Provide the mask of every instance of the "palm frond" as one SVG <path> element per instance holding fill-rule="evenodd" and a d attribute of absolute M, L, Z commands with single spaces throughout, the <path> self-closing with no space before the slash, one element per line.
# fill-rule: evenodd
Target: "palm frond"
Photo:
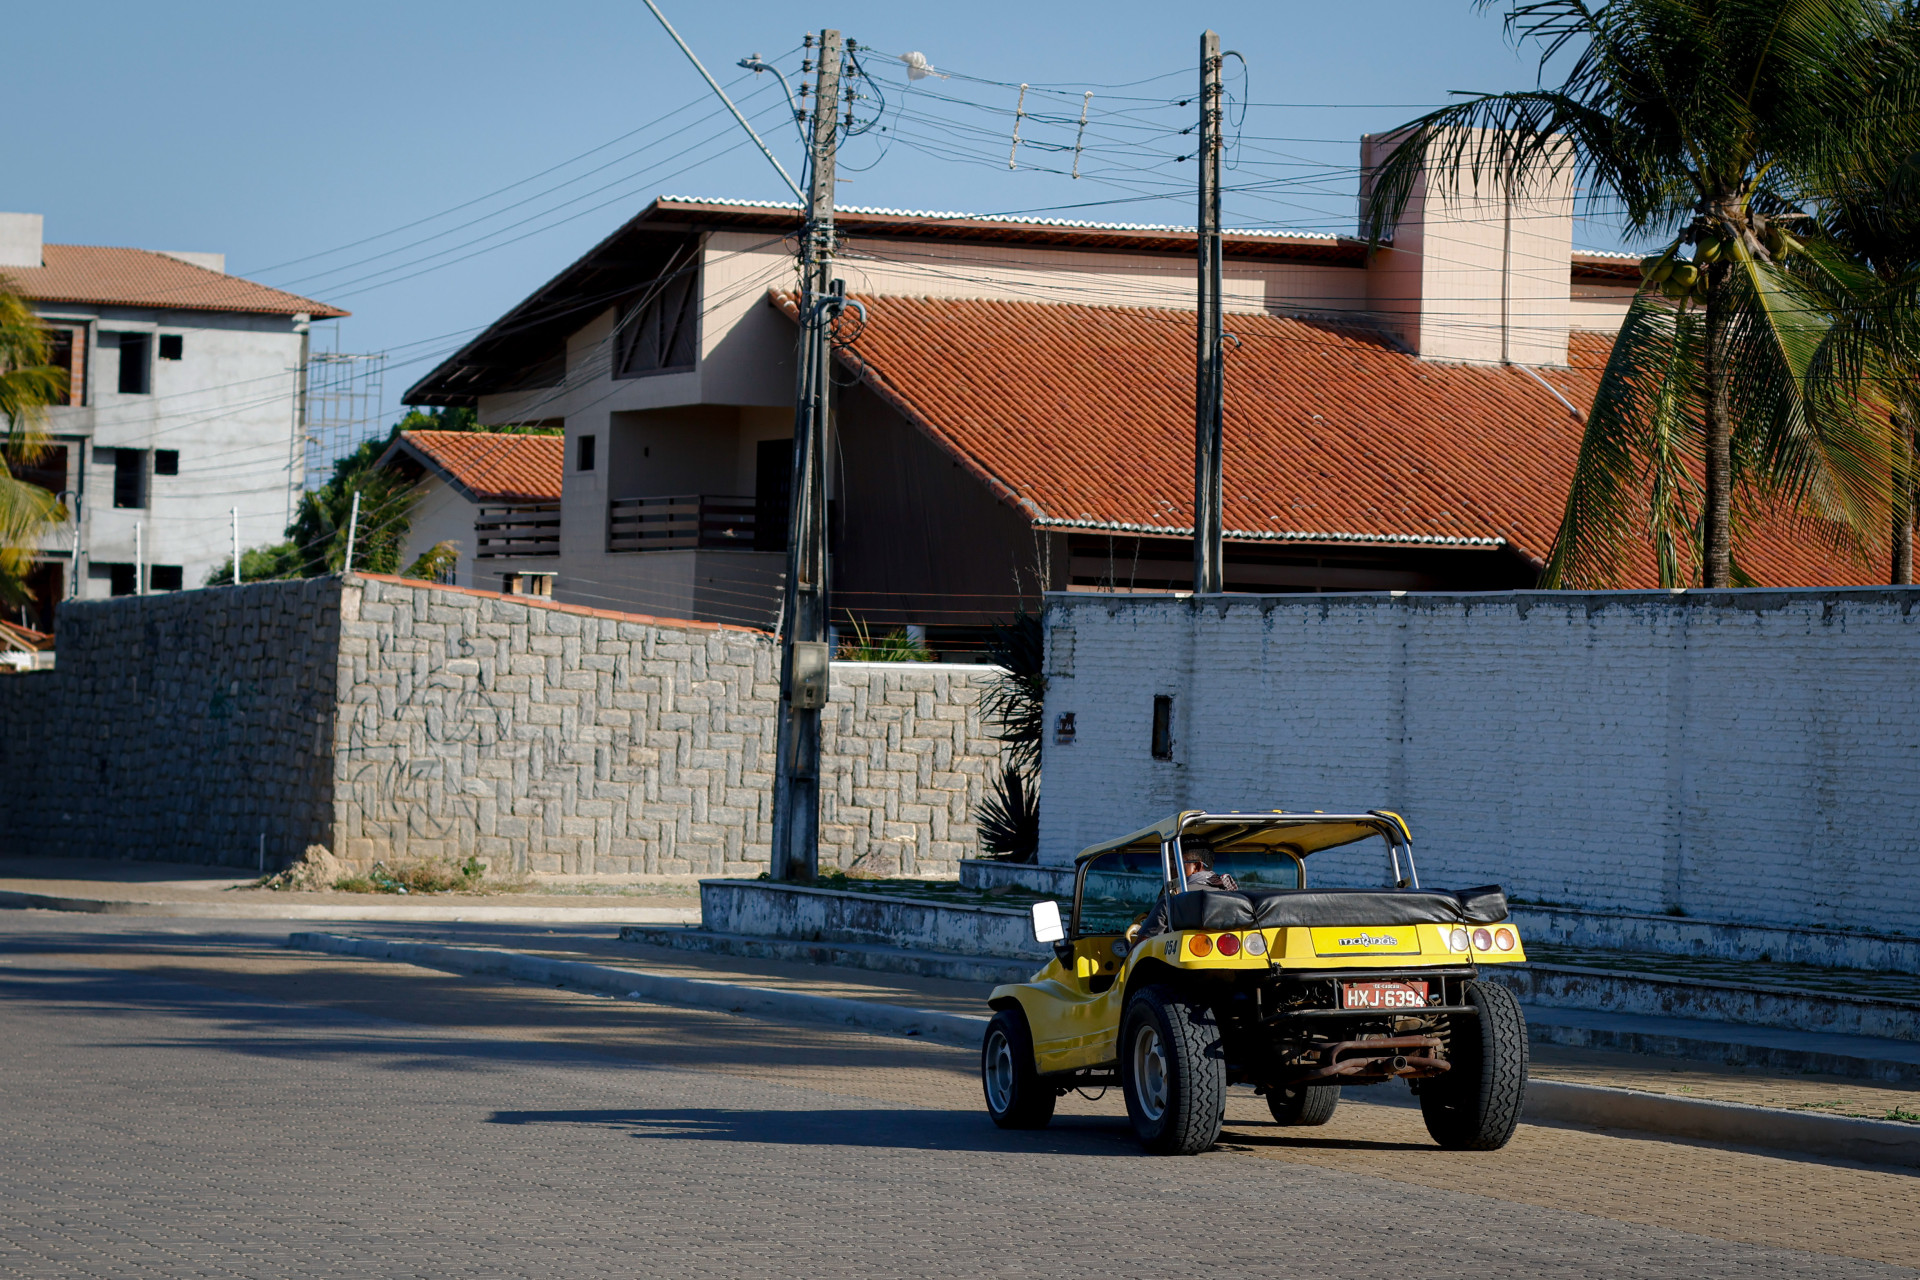
<path fill-rule="evenodd" d="M 1584 430 L 1560 529 L 1542 577 L 1543 586 L 1593 590 L 1618 585 L 1623 576 L 1625 551 L 1645 531 L 1654 539 L 1663 581 L 1684 574 L 1695 489 L 1686 461 L 1695 454 L 1703 414 L 1697 376 L 1700 334 L 1697 316 L 1679 311 L 1645 290 L 1633 299 L 1606 365 Z"/>

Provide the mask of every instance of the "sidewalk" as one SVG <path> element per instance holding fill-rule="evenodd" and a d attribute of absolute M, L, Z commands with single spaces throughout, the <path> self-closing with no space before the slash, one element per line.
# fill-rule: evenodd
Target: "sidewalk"
<path fill-rule="evenodd" d="M 52 858 L 0 858 L 0 907 L 156 917 L 313 920 L 572 922 L 659 924 L 699 922 L 697 877 L 549 877 L 493 892 L 408 895 L 325 892 L 281 892 L 252 888 L 259 876 L 242 874 L 235 868 L 191 864 Z"/>

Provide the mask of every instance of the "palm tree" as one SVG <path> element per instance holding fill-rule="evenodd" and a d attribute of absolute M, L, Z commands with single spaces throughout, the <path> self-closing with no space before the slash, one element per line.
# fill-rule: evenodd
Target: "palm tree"
<path fill-rule="evenodd" d="M 1913 60 L 1892 34 L 1909 5 L 1863 0 L 1507 0 L 1508 35 L 1539 44 L 1541 72 L 1562 52 L 1573 60 L 1559 87 L 1469 97 L 1404 125 L 1404 141 L 1375 177 L 1369 232 L 1378 241 L 1395 223 L 1422 168 L 1526 185 L 1529 176 L 1572 163 L 1593 207 L 1614 204 L 1630 233 L 1672 239 L 1670 247 L 1643 263 L 1645 282 L 1628 309 L 1588 418 L 1560 530 L 1543 579 L 1550 586 L 1592 587 L 1617 583 L 1629 545 L 1651 541 L 1663 586 L 1687 585 L 1696 562 L 1706 587 L 1746 582 L 1733 557 L 1740 528 L 1763 512 L 1790 511 L 1815 533 L 1863 555 L 1887 536 L 1893 456 L 1883 416 L 1865 412 L 1854 394 L 1808 395 L 1807 382 L 1833 316 L 1815 279 L 1843 258 L 1824 242 L 1805 205 L 1846 180 L 1871 141 L 1915 135 Z"/>
<path fill-rule="evenodd" d="M 0 277 L 0 417 L 5 419 L 6 435 L 0 442 L 0 602 L 17 606 L 29 600 L 26 582 L 40 539 L 51 525 L 65 517 L 58 499 L 44 488 L 19 480 L 14 473 L 39 461 L 49 446 L 44 430 L 46 407 L 64 400 L 67 389 L 67 373 L 48 363 L 48 333 L 37 317 Z"/>
<path fill-rule="evenodd" d="M 1815 203 L 1824 241 L 1847 257 L 1819 274 L 1817 281 L 1836 320 L 1814 361 L 1809 383 L 1816 397 L 1856 386 L 1869 388 L 1891 428 L 1890 488 L 1892 549 L 1889 580 L 1896 585 L 1913 584 L 1917 460 L 1920 456 L 1920 151 L 1911 139 L 1896 132 L 1875 137 L 1876 146 Z M 1907 3 L 1896 18 L 1890 43 L 1904 48 L 1910 57 L 1920 53 L 1920 3 Z"/>

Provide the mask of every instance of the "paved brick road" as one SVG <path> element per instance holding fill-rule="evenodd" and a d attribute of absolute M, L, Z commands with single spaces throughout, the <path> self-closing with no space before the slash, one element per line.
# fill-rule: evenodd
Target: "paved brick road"
<path fill-rule="evenodd" d="M 1326 1131 L 1301 1139 L 1258 1121 L 1258 1103 L 1236 1100 L 1227 1150 L 1184 1162 L 1139 1157 L 1112 1102 L 1080 1103 L 1046 1134 L 1000 1135 L 981 1117 L 966 1055 L 925 1046 L 270 950 L 259 931 L 210 934 L 4 913 L 0 936 L 0 1276 L 678 1277 L 1199 1276 L 1905 1276 L 1920 1257 L 1920 1177 L 1700 1146 L 1528 1127 L 1505 1153 L 1469 1156 L 1435 1152 L 1410 1112 L 1349 1106 Z"/>

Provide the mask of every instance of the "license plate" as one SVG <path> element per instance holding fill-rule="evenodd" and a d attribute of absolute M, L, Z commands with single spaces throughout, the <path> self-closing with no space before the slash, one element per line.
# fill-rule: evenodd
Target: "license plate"
<path fill-rule="evenodd" d="M 1428 983 L 1424 981 L 1374 981 L 1342 983 L 1343 1008 L 1377 1010 L 1425 1008 L 1428 1002 Z"/>

